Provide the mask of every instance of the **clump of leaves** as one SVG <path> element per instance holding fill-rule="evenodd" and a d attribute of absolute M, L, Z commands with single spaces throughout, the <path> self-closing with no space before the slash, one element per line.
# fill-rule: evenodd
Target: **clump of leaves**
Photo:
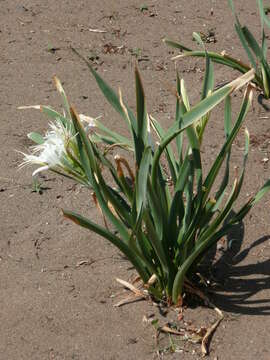
<path fill-rule="evenodd" d="M 33 178 L 32 188 L 32 192 L 38 193 L 38 194 L 42 195 L 43 193 L 43 187 L 41 183 L 39 182 L 37 178 Z"/>
<path fill-rule="evenodd" d="M 234 17 L 234 26 L 243 47 L 249 59 L 250 65 L 248 65 L 228 55 L 224 51 L 220 54 L 215 52 L 208 52 L 208 55 L 211 59 L 213 61 L 240 71 L 241 73 L 245 73 L 254 67 L 255 71 L 255 76 L 254 81 L 259 88 L 263 91 L 265 98 L 270 98 L 270 67 L 267 61 L 267 40 L 265 32 L 265 25 L 270 29 L 270 20 L 267 15 L 268 9 L 263 6 L 263 0 L 257 0 L 259 10 L 261 26 L 261 44 L 256 40 L 254 36 L 250 31 L 247 26 L 242 26 L 235 11 L 233 0 L 228 0 L 230 6 Z M 174 59 L 190 56 L 199 57 L 204 57 L 206 52 L 199 50 L 193 50 L 177 42 L 168 39 L 164 39 L 164 42 L 168 45 L 183 51 L 183 54 L 176 56 Z"/>
<path fill-rule="evenodd" d="M 142 51 L 142 49 L 138 48 L 134 48 L 129 50 L 132 56 L 134 56 L 138 59 L 141 55 Z"/>
<path fill-rule="evenodd" d="M 145 4 L 144 4 L 140 6 L 140 11 L 142 12 L 148 10 L 148 6 Z"/>
<path fill-rule="evenodd" d="M 79 55 L 86 63 L 104 96 L 124 121 L 130 132 L 130 138 L 125 137 L 109 129 L 96 119 L 92 119 L 89 129 L 89 118 L 77 114 L 74 108 L 70 106 L 60 82 L 56 81 L 57 87 L 63 99 L 64 111 L 63 115 L 48 107 L 36 106 L 53 119 L 54 123 L 45 137 L 35 133 L 30 134 L 31 138 L 39 143 L 35 149 L 35 155 L 25 155 L 25 163 L 40 163 L 39 171 L 48 169 L 75 180 L 91 189 L 94 201 L 104 219 L 105 226 L 95 223 L 90 219 L 73 211 L 63 210 L 64 216 L 107 239 L 123 253 L 136 269 L 150 294 L 157 299 L 164 299 L 170 303 L 178 303 L 182 293 L 185 279 L 190 278 L 209 248 L 229 232 L 234 224 L 240 222 L 249 211 L 270 188 L 270 180 L 252 198 L 230 217 L 230 213 L 237 200 L 243 183 L 249 147 L 249 133 L 245 131 L 245 147 L 242 171 L 234 181 L 232 188 L 229 188 L 230 158 L 232 144 L 242 125 L 250 105 L 252 94 L 252 85 L 247 86 L 239 112 L 234 123 L 231 118 L 231 94 L 239 88 L 247 85 L 254 77 L 254 70 L 250 71 L 220 89 L 213 91 L 214 85 L 213 70 L 210 57 L 205 50 L 206 67 L 201 100 L 191 108 L 184 82 L 177 76 L 175 119 L 169 129 L 165 130 L 158 121 L 147 113 L 144 90 L 139 72 L 135 67 L 136 103 L 137 112 L 136 116 L 124 101 L 121 92 L 117 94 L 113 90 L 92 67 L 90 63 Z M 205 129 L 210 117 L 211 112 L 221 101 L 225 101 L 224 123 L 225 133 L 225 141 L 208 173 L 204 174 L 201 156 L 201 146 Z M 119 147 L 134 152 L 134 165 L 117 152 Z M 225 161 L 225 171 L 222 181 L 216 185 L 217 191 L 213 194 L 213 187 Z M 153 139 L 151 128 L 160 141 L 156 144 Z M 99 143 L 106 144 L 105 150 Z M 108 181 L 108 171 L 112 179 Z M 88 118 L 88 125 L 84 124 Z M 198 35 L 197 40 L 202 41 Z"/>

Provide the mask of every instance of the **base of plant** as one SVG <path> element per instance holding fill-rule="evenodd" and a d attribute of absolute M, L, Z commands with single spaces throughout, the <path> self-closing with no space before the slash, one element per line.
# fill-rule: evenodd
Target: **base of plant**
<path fill-rule="evenodd" d="M 156 337 L 157 341 L 160 333 L 165 333 L 171 335 L 180 336 L 182 340 L 192 341 L 192 343 L 196 342 L 201 344 L 201 351 L 203 356 L 208 356 L 210 340 L 221 322 L 224 318 L 222 311 L 211 302 L 208 297 L 189 280 L 185 278 L 183 295 L 189 294 L 195 295 L 201 300 L 203 301 L 204 305 L 215 310 L 218 315 L 218 318 L 213 325 L 207 328 L 205 327 L 201 327 L 195 331 L 193 330 L 183 328 L 179 329 L 170 326 L 170 323 L 156 326 L 158 323 L 158 319 L 150 320 L 151 324 L 155 326 L 156 332 Z M 157 304 L 147 289 L 147 285 L 143 285 L 140 278 L 136 277 L 133 283 L 117 278 L 116 281 L 122 285 L 132 293 L 117 303 L 113 306 L 118 307 L 138 301 L 145 300 L 153 302 L 153 304 Z M 173 307 L 178 309 L 179 313 L 178 320 L 182 320 L 184 308 L 183 303 L 184 296 L 179 299 L 179 305 L 173 305 L 170 299 L 162 301 L 162 304 L 167 307 Z M 137 286 L 133 285 L 136 283 L 140 284 Z"/>

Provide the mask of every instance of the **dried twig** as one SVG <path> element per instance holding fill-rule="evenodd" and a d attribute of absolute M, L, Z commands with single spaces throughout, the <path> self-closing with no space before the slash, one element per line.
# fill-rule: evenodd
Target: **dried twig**
<path fill-rule="evenodd" d="M 87 29 L 91 32 L 98 33 L 107 33 L 107 31 L 105 30 L 91 28 Z"/>
<path fill-rule="evenodd" d="M 166 325 L 162 326 L 160 329 L 159 327 L 159 331 L 166 333 L 167 333 L 175 335 L 179 335 L 183 336 L 185 333 L 185 331 L 184 330 L 180 331 L 175 329 L 173 329 Z"/>
<path fill-rule="evenodd" d="M 145 296 L 143 295 L 138 295 L 132 294 L 127 297 L 119 301 L 118 303 L 114 304 L 114 307 L 118 307 L 128 304 L 138 301 L 143 300 L 145 300 Z"/>
<path fill-rule="evenodd" d="M 223 319 L 223 317 L 219 319 L 210 327 L 209 327 L 205 335 L 202 340 L 201 347 L 201 349 L 203 356 L 207 355 L 209 351 L 208 346 L 209 348 L 209 342 L 211 337 L 219 325 L 220 323 Z"/>
<path fill-rule="evenodd" d="M 120 283 L 122 285 L 130 290 L 134 294 L 130 295 L 124 299 L 121 300 L 113 306 L 118 307 L 140 300 L 147 299 L 149 296 L 147 290 L 141 290 L 136 287 L 132 284 L 124 280 L 117 278 L 116 277 L 116 281 Z"/>
<path fill-rule="evenodd" d="M 221 310 L 212 303 L 210 301 L 206 295 L 200 290 L 195 288 L 191 282 L 187 279 L 185 279 L 185 283 L 184 285 L 188 292 L 195 294 L 202 299 L 207 306 L 209 306 L 214 309 L 219 316 L 220 317 L 212 326 L 207 329 L 207 331 L 202 340 L 201 347 L 201 349 L 203 356 L 207 355 L 209 351 L 208 349 L 209 347 L 209 342 L 211 337 L 219 325 L 222 320 L 223 320 L 224 316 Z"/>

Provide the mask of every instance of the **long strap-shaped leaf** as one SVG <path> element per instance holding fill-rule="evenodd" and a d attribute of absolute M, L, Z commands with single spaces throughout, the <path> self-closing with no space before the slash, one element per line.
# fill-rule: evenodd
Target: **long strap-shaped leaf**
<path fill-rule="evenodd" d="M 134 144 L 135 148 L 137 165 L 139 166 L 141 159 L 143 155 L 144 149 L 147 144 L 147 121 L 148 123 L 147 114 L 145 100 L 145 95 L 143 87 L 141 78 L 137 66 L 135 68 L 136 97 L 137 113 L 137 138 L 135 143 Z"/>
<path fill-rule="evenodd" d="M 128 147 L 131 148 L 133 147 L 132 143 L 129 139 L 124 136 L 121 135 L 116 132 L 115 132 L 108 128 L 103 124 L 97 120 L 95 120 L 96 127 L 114 140 L 113 143 L 127 144 Z"/>
<path fill-rule="evenodd" d="M 195 170 L 194 174 L 192 176 L 196 176 L 198 198 L 200 198 L 202 185 L 202 168 L 200 150 L 200 144 L 199 135 L 196 129 L 198 126 L 198 121 L 191 126 L 186 129 L 186 133 L 188 138 L 189 144 L 187 151 L 187 156 L 192 155 L 193 166 Z M 181 80 L 181 89 L 180 89 L 182 100 L 183 98 L 184 115 L 190 111 L 190 106 L 187 92 L 185 86 L 184 82 L 185 81 Z M 203 116 L 199 121 L 204 117 Z M 194 179 L 191 181 L 194 182 Z"/>
<path fill-rule="evenodd" d="M 156 183 L 159 160 L 163 152 L 167 146 L 177 135 L 190 126 L 211 110 L 232 92 L 237 89 L 243 86 L 254 78 L 254 70 L 252 69 L 247 73 L 238 78 L 229 84 L 218 90 L 217 90 L 212 94 L 193 107 L 190 111 L 184 114 L 182 120 L 182 125 L 181 129 L 177 129 L 177 124 L 175 124 L 169 129 L 165 138 L 159 146 L 155 152 L 153 161 L 152 172 L 151 176 L 154 189 Z"/>
<path fill-rule="evenodd" d="M 255 60 L 248 46 L 245 35 L 243 32 L 243 30 L 235 11 L 234 4 L 232 0 L 228 0 L 230 6 L 233 13 L 233 15 L 235 19 L 235 28 L 241 42 L 246 52 L 248 57 L 251 64 L 254 69 L 257 69 L 257 65 Z"/>
<path fill-rule="evenodd" d="M 251 68 L 251 66 L 244 63 L 226 54 L 221 54 L 214 52 L 209 51 L 208 54 L 209 57 L 213 62 L 224 65 L 244 73 L 248 72 Z M 164 39 L 164 42 L 168 45 L 183 51 L 183 53 L 172 58 L 172 60 L 178 60 L 178 59 L 191 56 L 192 57 L 205 57 L 205 52 L 203 51 L 190 49 L 177 42 L 168 39 Z M 254 82 L 261 87 L 263 86 L 261 77 L 257 74 L 255 74 Z"/>
<path fill-rule="evenodd" d="M 160 238 L 160 233 L 159 235 L 153 225 L 153 223 L 151 219 L 151 214 L 149 213 L 149 209 L 145 209 L 144 211 L 143 209 L 143 219 L 144 219 L 148 237 L 162 266 L 163 272 L 167 274 L 169 273 L 169 269 L 170 265 L 168 255 L 169 254 L 165 253 L 164 248 L 162 242 Z"/>
<path fill-rule="evenodd" d="M 204 49 L 205 53 L 205 61 L 206 61 L 204 78 L 201 98 L 202 100 L 208 96 L 213 92 L 214 86 L 214 76 L 213 65 L 210 57 L 209 56 L 205 46 L 199 35 L 200 34 L 195 33 L 198 38 L 199 42 Z M 209 111 L 209 113 L 202 117 L 202 119 L 196 125 L 196 131 L 198 135 L 199 141 L 200 144 L 202 142 L 203 134 L 211 113 Z"/>
<path fill-rule="evenodd" d="M 270 178 L 269 180 L 265 182 L 265 183 L 257 193 L 257 194 L 250 199 L 239 211 L 230 221 L 232 224 L 236 223 L 240 221 L 244 218 L 254 205 L 262 199 L 264 195 L 270 191 Z"/>
<path fill-rule="evenodd" d="M 160 203 L 160 199 L 156 193 L 153 190 L 151 182 L 150 177 L 148 177 L 147 190 L 147 198 L 149 203 L 150 211 L 151 215 L 153 219 L 156 231 L 159 235 L 164 233 L 164 227 L 165 229 L 167 225 L 166 223 L 167 219 L 162 210 L 162 207 Z"/>
<path fill-rule="evenodd" d="M 258 0 L 260 12 L 261 14 L 261 19 L 262 17 L 264 22 L 270 29 L 270 20 L 267 16 L 265 11 L 263 7 L 263 2 L 262 0 Z"/>
<path fill-rule="evenodd" d="M 67 129 L 67 124 L 69 120 L 64 116 L 49 106 L 41 105 L 32 105 L 28 106 L 22 106 L 17 109 L 34 109 L 39 110 L 43 113 L 47 115 L 54 120 L 59 120 Z"/>
<path fill-rule="evenodd" d="M 136 204 L 137 216 L 140 214 L 142 207 L 146 206 L 147 198 L 147 183 L 149 175 L 149 171 L 151 163 L 152 158 L 151 151 L 151 147 L 146 147 L 143 154 L 138 172 L 136 186 Z"/>
<path fill-rule="evenodd" d="M 59 92 L 61 96 L 64 109 L 65 113 L 65 116 L 68 118 L 70 126 L 72 124 L 70 110 L 70 105 L 68 101 L 68 99 L 61 83 L 59 79 L 55 76 L 54 79 L 55 84 L 58 92 Z"/>
<path fill-rule="evenodd" d="M 229 154 L 231 147 L 231 145 L 239 130 L 244 119 L 250 104 L 252 93 L 251 89 L 248 89 L 246 92 L 238 119 L 232 131 L 229 132 L 230 122 L 230 118 L 225 120 L 225 127 L 228 127 L 227 132 L 227 139 L 217 158 L 208 174 L 203 186 L 204 192 L 202 201 L 196 196 L 195 200 L 198 205 L 196 207 L 196 213 L 193 218 L 193 220 L 185 234 L 179 234 L 178 243 L 184 245 L 182 244 L 189 243 L 193 238 L 197 228 L 201 222 L 208 218 L 210 220 L 216 210 L 218 205 L 215 207 L 210 206 L 208 214 L 206 214 L 203 207 L 207 201 L 211 188 L 221 166 L 227 154 Z M 226 177 L 218 192 L 220 202 L 225 193 L 226 183 Z M 230 110 L 230 102 L 225 101 L 228 108 L 227 111 Z M 242 179 L 243 173 L 241 177 Z M 217 200 L 218 203 L 218 197 Z"/>
<path fill-rule="evenodd" d="M 181 93 L 181 87 L 180 78 L 178 72 L 177 73 L 177 78 L 176 91 L 177 89 L 176 97 L 177 95 L 176 104 L 175 123 L 179 124 L 178 125 L 179 130 L 180 129 L 182 125 L 181 120 L 184 113 L 186 112 L 185 107 L 181 98 L 180 99 Z M 179 162 L 179 166 L 181 166 L 183 161 L 183 133 L 180 133 L 176 138 L 176 142 L 178 153 Z"/>
<path fill-rule="evenodd" d="M 226 190 L 229 180 L 230 168 L 231 146 L 230 146 L 227 152 L 226 166 L 223 178 L 219 188 L 215 195 L 215 199 L 216 203 L 214 207 L 213 206 L 213 211 L 217 210 L 219 207 L 225 194 Z M 231 107 L 231 97 L 229 96 L 225 99 L 224 120 L 224 126 L 225 134 L 226 142 L 232 130 L 232 126 Z"/>
<path fill-rule="evenodd" d="M 63 211 L 64 216 L 75 222 L 77 224 L 81 226 L 91 230 L 110 241 L 113 244 L 121 251 L 126 255 L 129 260 L 134 266 L 140 275 L 145 284 L 149 278 L 149 274 L 145 268 L 143 263 L 137 254 L 132 251 L 121 239 L 104 228 L 88 219 L 74 212 L 66 210 Z"/>
<path fill-rule="evenodd" d="M 173 289 L 172 298 L 173 303 L 177 304 L 179 295 L 181 292 L 184 281 L 185 276 L 187 272 L 190 267 L 196 260 L 200 255 L 214 244 L 221 238 L 229 232 L 227 231 L 231 228 L 231 224 L 223 227 L 217 232 L 215 234 L 205 241 L 199 244 L 199 245 L 186 260 L 180 268 L 175 278 Z"/>
<path fill-rule="evenodd" d="M 124 224 L 118 219 L 114 215 L 109 208 L 107 203 L 104 199 L 99 185 L 96 178 L 97 176 L 97 165 L 91 143 L 84 130 L 76 113 L 72 107 L 71 110 L 71 114 L 74 126 L 77 131 L 79 136 L 77 136 L 78 146 L 80 150 L 82 163 L 85 169 L 85 171 L 96 195 L 100 205 L 105 214 L 112 223 L 117 229 L 121 235 L 124 241 L 128 242 L 129 238 L 128 232 Z"/>
<path fill-rule="evenodd" d="M 169 167 L 172 180 L 175 185 L 178 174 L 178 168 L 177 163 L 175 159 L 173 151 L 171 146 L 168 145 L 165 151 L 167 160 Z M 163 141 L 162 140 L 165 136 L 166 133 L 158 121 L 156 120 L 151 116 L 150 115 L 151 124 L 159 138 L 159 140 Z"/>
<path fill-rule="evenodd" d="M 234 58 L 224 54 L 224 55 L 219 54 L 214 52 L 208 52 L 208 55 L 210 59 L 217 63 L 232 67 L 237 70 L 238 70 L 243 73 L 248 72 L 251 68 L 251 67 Z M 205 51 L 195 50 L 186 47 L 178 42 L 170 40 L 171 39 L 164 39 L 163 41 L 168 45 L 172 47 L 176 48 L 184 52 L 185 53 L 175 56 L 172 60 L 180 59 L 178 58 L 189 56 L 201 57 L 205 57 Z"/>
<path fill-rule="evenodd" d="M 215 234 L 215 232 L 218 227 L 228 214 L 231 208 L 236 196 L 238 183 L 235 181 L 231 194 L 223 210 L 206 231 L 196 242 L 196 246 L 191 253 L 184 262 L 179 269 L 175 278 L 173 289 L 173 300 L 175 304 L 178 299 L 179 294 L 181 293 L 185 275 L 191 265 L 195 260 L 202 252 L 204 247 L 207 247 L 207 244 Z M 190 237 L 186 241 L 185 248 L 189 243 Z M 204 246 L 201 246 L 202 243 Z"/>
<path fill-rule="evenodd" d="M 128 126 L 131 126 L 136 135 L 137 131 L 137 126 L 136 119 L 134 115 L 131 110 L 127 107 L 129 117 L 131 124 L 127 121 L 126 115 L 124 112 L 117 95 L 113 90 L 102 78 L 94 69 L 87 59 L 85 59 L 81 54 L 80 55 L 76 49 L 72 48 L 72 51 L 80 58 L 84 61 L 96 80 L 97 83 L 100 89 L 105 97 L 115 110 L 121 115 L 123 119 L 127 122 Z"/>
<path fill-rule="evenodd" d="M 252 98 L 252 88 L 249 86 L 246 91 L 237 120 L 231 132 L 221 150 L 210 170 L 204 183 L 205 190 L 204 199 L 204 204 L 207 199 L 213 184 L 215 180 L 221 166 L 227 154 L 230 149 L 233 142 L 244 120 L 250 105 Z"/>

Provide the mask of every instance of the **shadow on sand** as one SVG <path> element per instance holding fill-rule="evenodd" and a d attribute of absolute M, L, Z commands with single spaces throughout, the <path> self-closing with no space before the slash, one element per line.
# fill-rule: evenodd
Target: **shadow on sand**
<path fill-rule="evenodd" d="M 270 240 L 270 235 L 264 236 L 255 241 L 248 247 L 241 251 L 241 247 L 245 234 L 244 224 L 240 223 L 234 227 L 227 237 L 227 243 L 226 250 L 223 250 L 219 259 L 212 266 L 212 273 L 217 281 L 220 285 L 213 294 L 214 303 L 222 310 L 238 314 L 259 315 L 270 315 L 270 259 L 261 262 L 259 260 L 255 263 L 240 265 L 248 255 L 251 250 L 261 245 Z M 252 259 L 256 259 L 254 256 Z"/>

